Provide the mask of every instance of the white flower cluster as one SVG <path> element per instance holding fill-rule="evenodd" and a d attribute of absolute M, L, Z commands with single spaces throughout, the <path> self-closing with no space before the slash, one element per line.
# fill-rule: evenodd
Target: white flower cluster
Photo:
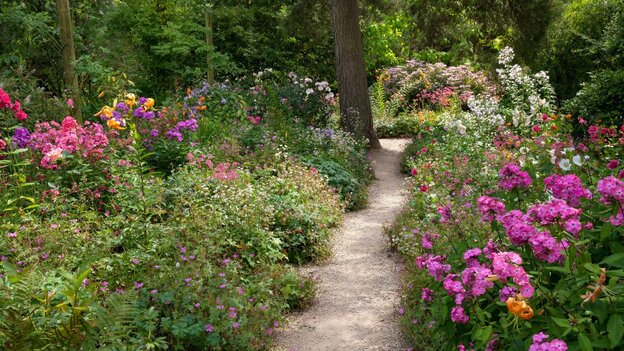
<path fill-rule="evenodd" d="M 439 116 L 441 125 L 448 131 L 453 131 L 460 135 L 464 135 L 469 134 L 478 138 L 493 133 L 497 128 L 505 123 L 505 118 L 499 112 L 499 103 L 495 98 L 485 95 L 475 97 L 471 97 L 468 102 L 468 106 L 470 111 L 466 112 L 462 111 L 456 112 L 445 112 Z"/>
<path fill-rule="evenodd" d="M 526 126 L 530 125 L 534 118 L 538 118 L 543 113 L 550 113 L 553 107 L 554 91 L 550 84 L 547 72 L 542 71 L 532 75 L 524 69 L 519 64 L 511 64 L 515 56 L 512 48 L 506 47 L 501 51 L 498 62 L 504 67 L 496 70 L 504 90 L 505 95 L 513 107 L 512 119 L 515 126 Z"/>

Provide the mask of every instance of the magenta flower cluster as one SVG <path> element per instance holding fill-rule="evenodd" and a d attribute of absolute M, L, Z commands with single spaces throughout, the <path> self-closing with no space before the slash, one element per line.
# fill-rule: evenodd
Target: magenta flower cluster
<path fill-rule="evenodd" d="M 599 180 L 597 187 L 597 191 L 601 194 L 600 202 L 607 204 L 617 204 L 619 207 L 615 216 L 611 216 L 610 219 L 611 224 L 615 226 L 620 226 L 624 225 L 624 182 L 612 176 Z"/>
<path fill-rule="evenodd" d="M 533 223 L 537 223 L 543 226 L 553 225 L 557 224 L 562 226 L 565 230 L 574 235 L 577 236 L 582 228 L 580 217 L 582 210 L 568 206 L 565 201 L 558 199 L 553 199 L 552 201 L 545 203 L 532 206 L 527 213 Z"/>
<path fill-rule="evenodd" d="M 498 184 L 504 189 L 509 190 L 516 188 L 527 188 L 532 185 L 532 180 L 528 173 L 521 170 L 519 166 L 515 163 L 509 163 L 502 167 L 499 173 L 499 180 Z"/>
<path fill-rule="evenodd" d="M 451 320 L 456 323 L 460 324 L 464 324 L 468 323 L 469 319 L 469 317 L 465 312 L 463 307 L 461 306 L 456 306 L 452 308 L 451 313 Z"/>
<path fill-rule="evenodd" d="M 100 159 L 104 157 L 104 149 L 108 146 L 109 142 L 107 137 L 104 133 L 102 126 L 96 123 L 85 122 L 83 126 L 78 125 L 74 118 L 68 116 L 60 124 L 56 122 L 50 122 L 40 123 L 36 125 L 35 130 L 30 137 L 29 146 L 33 149 L 39 151 L 43 156 L 40 162 L 40 166 L 47 169 L 57 169 L 56 161 L 61 158 L 63 153 L 67 153 L 72 154 L 79 153 L 82 157 L 90 159 Z"/>
<path fill-rule="evenodd" d="M 552 194 L 555 198 L 564 200 L 571 206 L 576 207 L 580 206 L 580 201 L 582 198 L 589 199 L 593 198 L 590 190 L 584 188 L 579 177 L 573 174 L 569 174 L 564 176 L 556 174 L 555 175 L 551 175 L 544 179 L 546 189 L 552 192 Z"/>
<path fill-rule="evenodd" d="M 416 258 L 416 264 L 419 269 L 427 268 L 431 276 L 437 281 L 442 281 L 445 274 L 451 270 L 451 266 L 449 264 L 445 264 L 446 257 L 438 255 L 425 254 L 427 255 L 420 256 Z"/>
<path fill-rule="evenodd" d="M 505 213 L 505 204 L 501 201 L 499 199 L 486 196 L 482 196 L 478 198 L 477 203 L 478 207 L 481 212 L 482 216 L 482 221 L 486 222 L 490 222 L 494 220 L 496 215 L 500 215 Z"/>
<path fill-rule="evenodd" d="M 505 281 L 510 278 L 519 288 L 522 295 L 527 298 L 533 296 L 535 289 L 530 283 L 529 276 L 521 266 L 522 262 L 520 255 L 514 252 L 499 252 L 493 254 L 493 258 L 492 262 L 493 272 L 500 281 Z"/>
<path fill-rule="evenodd" d="M 559 339 L 554 339 L 551 341 L 546 341 L 549 336 L 542 332 L 539 333 L 532 336 L 533 341 L 532 345 L 529 347 L 529 351 L 566 351 L 568 348 L 567 344 L 563 341 Z"/>

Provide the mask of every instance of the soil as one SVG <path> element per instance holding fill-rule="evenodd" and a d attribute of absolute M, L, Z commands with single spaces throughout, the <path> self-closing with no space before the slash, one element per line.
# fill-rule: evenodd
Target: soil
<path fill-rule="evenodd" d="M 307 310 L 289 315 L 289 325 L 281 331 L 277 338 L 278 350 L 296 351 L 319 350 L 405 350 L 405 345 L 398 324 L 399 312 L 400 264 L 398 258 L 391 252 L 383 231 L 384 225 L 390 225 L 403 206 L 405 198 L 402 193 L 404 177 L 400 172 L 400 155 L 408 141 L 403 139 L 381 139 L 382 149 L 371 151 L 376 180 L 370 188 L 369 207 L 359 211 L 348 213 L 342 226 L 333 239 L 333 256 L 326 263 L 302 267 L 301 272 L 318 280 L 318 291 L 314 302 Z"/>

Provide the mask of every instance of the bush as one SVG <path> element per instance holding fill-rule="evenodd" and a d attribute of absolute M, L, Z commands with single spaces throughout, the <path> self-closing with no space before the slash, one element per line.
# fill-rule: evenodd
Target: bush
<path fill-rule="evenodd" d="M 605 124 L 610 125 L 615 125 L 621 120 L 624 113 L 624 70 L 611 71 L 609 70 L 600 70 L 592 73 L 591 77 L 587 82 L 583 83 L 581 89 L 574 98 L 566 101 L 563 110 L 576 116 L 581 116 L 588 121 L 593 122 L 601 121 Z"/>

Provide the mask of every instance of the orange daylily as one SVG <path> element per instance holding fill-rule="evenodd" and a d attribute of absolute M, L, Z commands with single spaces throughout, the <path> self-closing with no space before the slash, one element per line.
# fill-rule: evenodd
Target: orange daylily
<path fill-rule="evenodd" d="M 110 118 L 109 120 L 108 118 L 107 124 L 109 128 L 119 130 L 125 130 L 126 128 L 122 126 L 121 122 L 114 118 Z"/>
<path fill-rule="evenodd" d="M 153 98 L 148 98 L 146 102 L 145 102 L 143 106 L 144 106 L 145 111 L 147 111 L 153 108 L 155 101 Z"/>
<path fill-rule="evenodd" d="M 596 281 L 595 285 L 588 286 L 588 291 L 580 297 L 584 299 L 580 306 L 583 306 L 586 302 L 591 301 L 592 303 L 596 301 L 603 291 L 604 287 L 604 283 L 606 282 L 606 270 L 603 268 L 600 269 L 601 273 Z"/>
<path fill-rule="evenodd" d="M 102 115 L 109 119 L 112 118 L 112 113 L 114 110 L 114 109 L 108 106 L 104 106 L 101 110 L 97 112 L 94 116 L 98 117 Z"/>
<path fill-rule="evenodd" d="M 530 320 L 534 315 L 532 308 L 524 301 L 524 297 L 520 294 L 515 297 L 511 297 L 506 300 L 506 305 L 510 313 L 525 320 Z"/>

